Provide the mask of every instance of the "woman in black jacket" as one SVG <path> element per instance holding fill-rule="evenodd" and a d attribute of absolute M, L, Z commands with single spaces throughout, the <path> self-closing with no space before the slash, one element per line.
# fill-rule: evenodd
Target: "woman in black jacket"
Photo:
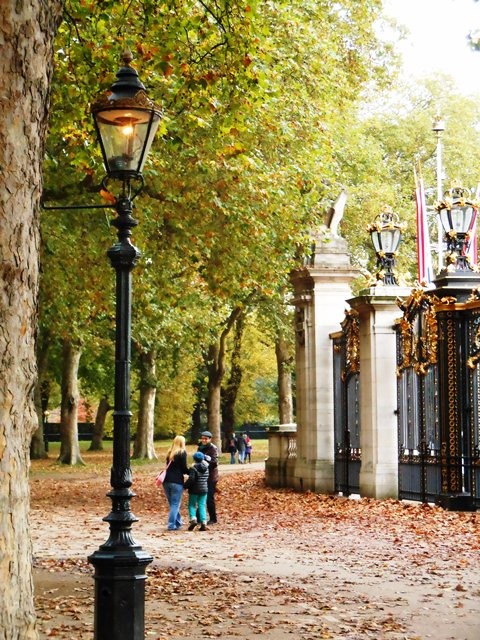
<path fill-rule="evenodd" d="M 188 474 L 187 455 L 185 444 L 185 437 L 176 435 L 167 453 L 166 461 L 168 465 L 163 486 L 166 497 L 170 507 L 167 528 L 169 530 L 178 530 L 182 525 L 180 510 L 181 503 L 184 487 L 184 476 Z"/>

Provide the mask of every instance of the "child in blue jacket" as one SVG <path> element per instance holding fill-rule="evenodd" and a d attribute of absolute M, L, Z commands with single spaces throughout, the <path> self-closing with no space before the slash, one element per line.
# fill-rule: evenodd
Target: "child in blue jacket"
<path fill-rule="evenodd" d="M 194 465 L 189 469 L 189 476 L 185 483 L 185 487 L 189 492 L 188 508 L 190 521 L 188 529 L 190 531 L 194 530 L 198 523 L 197 518 L 197 509 L 200 523 L 200 531 L 206 531 L 207 516 L 206 507 L 208 488 L 209 465 L 202 452 L 198 451 L 193 454 Z"/>

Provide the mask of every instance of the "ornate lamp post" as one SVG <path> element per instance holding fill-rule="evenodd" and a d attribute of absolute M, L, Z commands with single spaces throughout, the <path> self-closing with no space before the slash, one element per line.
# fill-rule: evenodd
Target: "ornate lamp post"
<path fill-rule="evenodd" d="M 109 539 L 88 558 L 95 568 L 94 640 L 144 640 L 145 567 L 153 560 L 134 540 L 131 533 L 132 523 L 138 520 L 130 510 L 132 475 L 130 465 L 130 367 L 132 270 L 141 253 L 130 241 L 132 230 L 138 223 L 132 216 L 134 199 L 143 187 L 142 170 L 161 117 L 161 111 L 148 97 L 136 71 L 130 65 L 133 56 L 128 52 L 123 57 L 124 64 L 117 73 L 117 79 L 108 93 L 97 100 L 91 108 L 107 174 L 102 183 L 106 190 L 110 180 L 120 183 L 120 193 L 113 206 L 118 215 L 111 224 L 117 228 L 118 241 L 107 252 L 116 274 L 116 317 L 113 461 L 110 480 L 112 489 L 108 494 L 112 502 L 112 510 L 104 519 L 110 526 Z"/>
<path fill-rule="evenodd" d="M 473 271 L 468 254 L 472 233 L 475 227 L 478 204 L 471 199 L 471 190 L 459 187 L 455 187 L 444 193 L 444 199 L 435 206 L 445 234 L 447 246 L 446 267 L 447 272 Z"/>
<path fill-rule="evenodd" d="M 390 210 L 386 210 L 376 216 L 374 222 L 367 227 L 377 256 L 377 281 L 381 282 L 385 285 L 399 285 L 393 269 L 395 265 L 395 261 L 402 234 L 403 226 L 399 221 L 398 215 Z"/>

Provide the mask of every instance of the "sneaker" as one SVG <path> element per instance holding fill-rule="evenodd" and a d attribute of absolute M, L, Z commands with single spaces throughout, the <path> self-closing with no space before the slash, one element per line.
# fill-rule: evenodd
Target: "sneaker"
<path fill-rule="evenodd" d="M 206 527 L 205 523 L 202 523 L 200 527 L 200 531 L 207 531 L 207 527 Z"/>
<path fill-rule="evenodd" d="M 193 531 L 197 525 L 197 522 L 193 520 L 192 520 L 189 525 L 188 527 L 188 531 Z"/>
<path fill-rule="evenodd" d="M 210 520 L 207 523 L 208 525 L 212 525 L 217 524 L 217 520 Z"/>

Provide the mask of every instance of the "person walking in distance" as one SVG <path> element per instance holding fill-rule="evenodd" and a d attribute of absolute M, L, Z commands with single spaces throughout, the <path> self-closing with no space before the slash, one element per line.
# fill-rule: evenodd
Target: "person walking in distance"
<path fill-rule="evenodd" d="M 215 499 L 215 495 L 218 478 L 218 451 L 216 446 L 212 441 L 212 434 L 208 431 L 203 431 L 200 436 L 200 443 L 197 450 L 204 454 L 205 459 L 208 463 L 209 467 L 207 502 L 207 509 L 209 516 L 208 525 L 217 524 L 217 517 Z"/>
<path fill-rule="evenodd" d="M 238 453 L 238 463 L 240 464 L 244 464 L 245 458 L 246 444 L 243 433 L 241 433 L 237 436 L 236 441 L 236 445 Z"/>
<path fill-rule="evenodd" d="M 235 464 L 236 462 L 235 455 L 237 451 L 235 434 L 232 432 L 229 437 L 228 440 L 228 453 L 229 451 L 231 457 L 230 462 L 230 464 Z"/>
<path fill-rule="evenodd" d="M 245 455 L 245 463 L 247 462 L 251 463 L 251 455 L 253 448 L 252 440 L 250 438 L 248 434 L 244 434 L 245 444 L 246 444 Z"/>

